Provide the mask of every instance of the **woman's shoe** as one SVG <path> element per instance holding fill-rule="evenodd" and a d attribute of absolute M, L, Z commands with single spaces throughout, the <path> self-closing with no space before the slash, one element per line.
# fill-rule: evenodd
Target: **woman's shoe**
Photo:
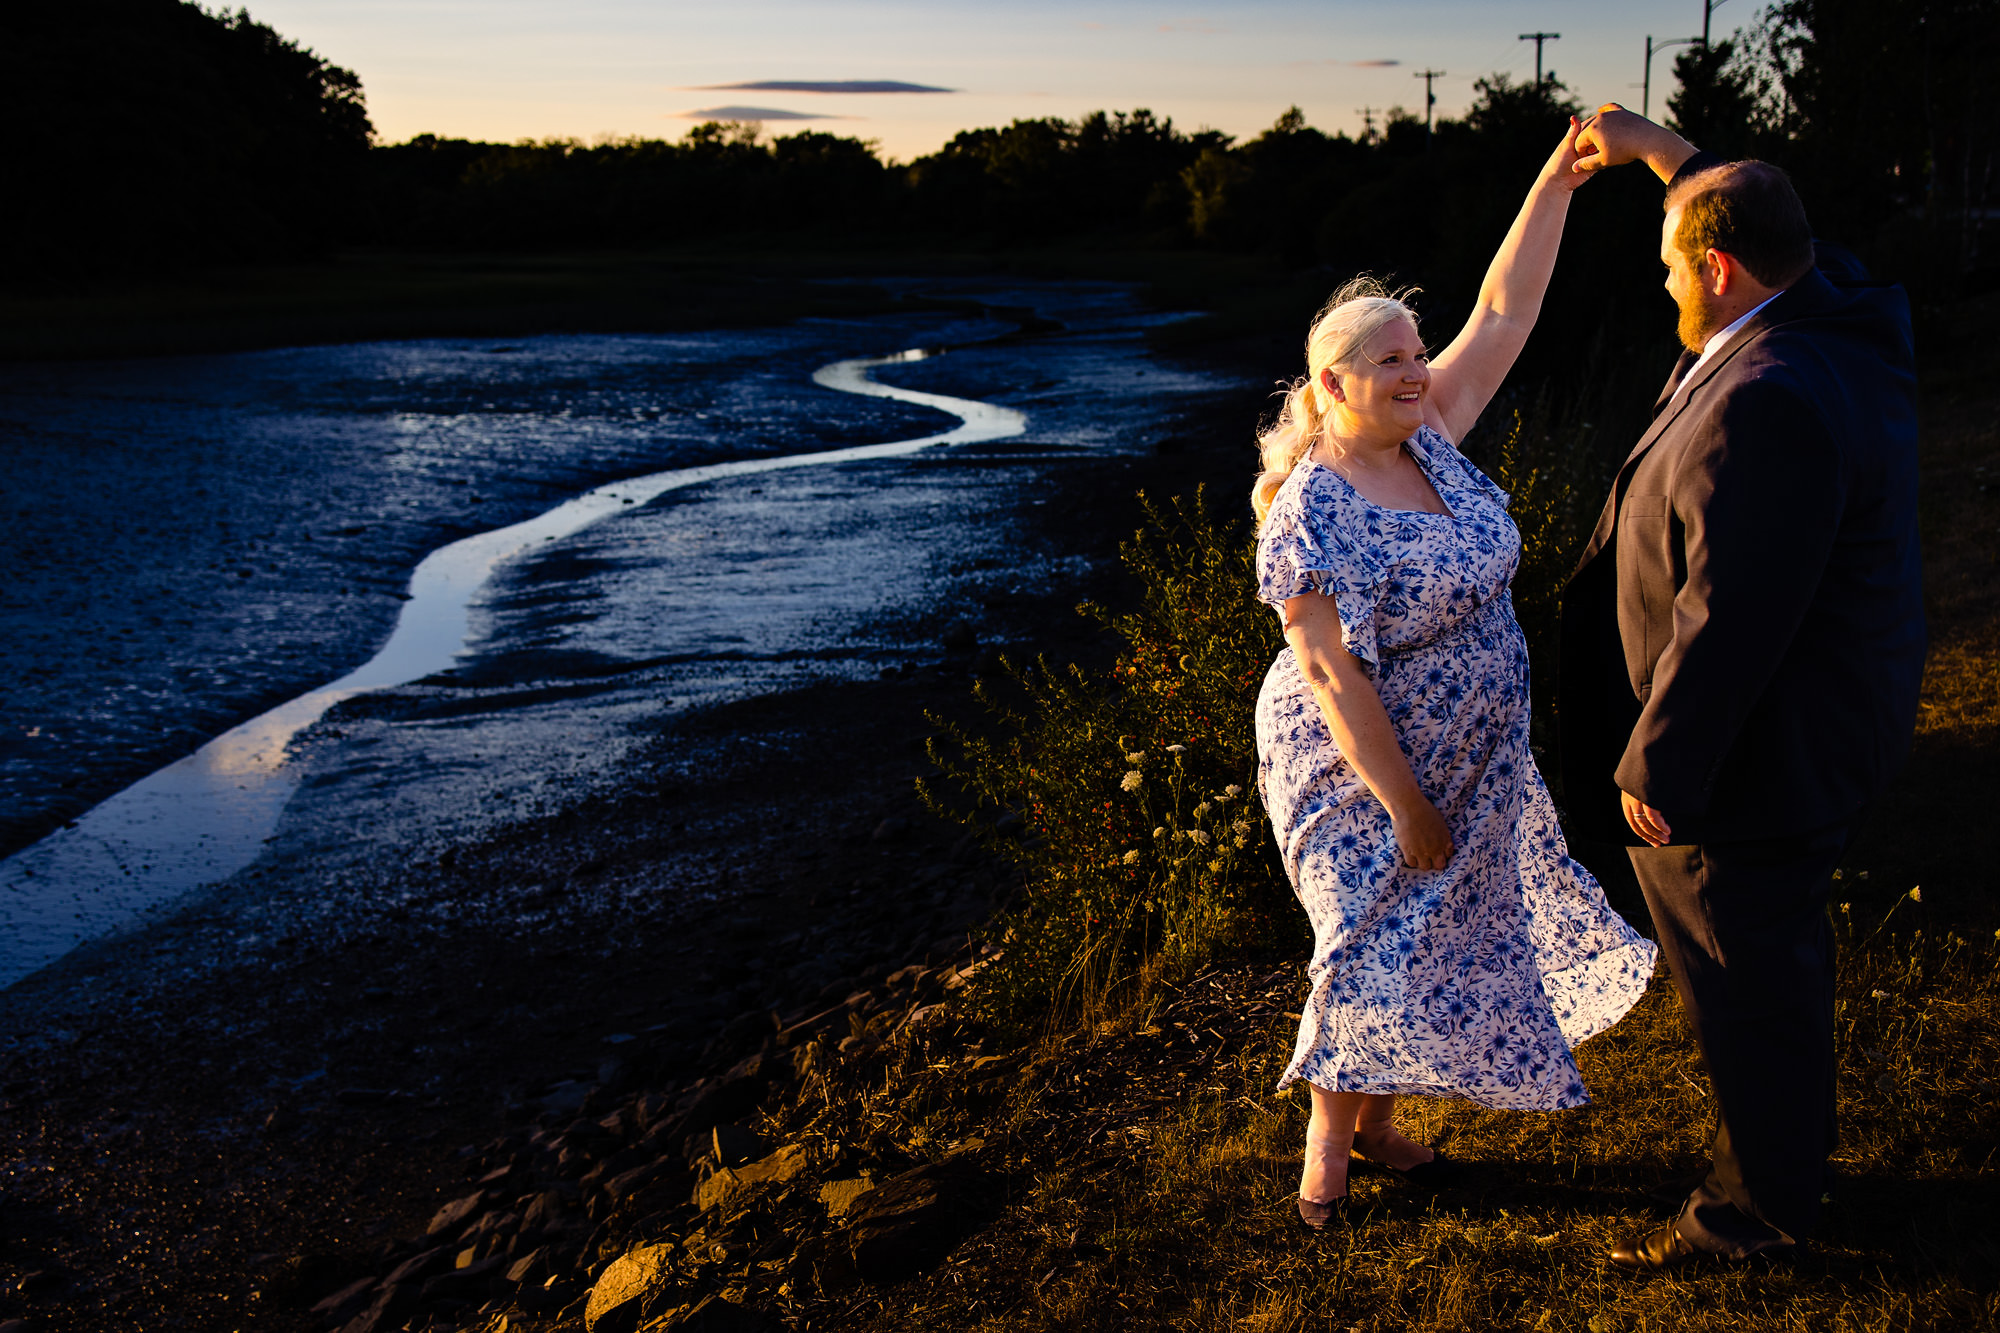
<path fill-rule="evenodd" d="M 1439 1188 L 1451 1182 L 1460 1170 L 1459 1164 L 1451 1161 L 1433 1147 L 1431 1159 L 1405 1167 L 1399 1167 L 1369 1156 L 1359 1148 L 1351 1148 L 1351 1163 L 1358 1162 L 1371 1168 L 1387 1172 L 1410 1184 L 1429 1189 Z"/>
<path fill-rule="evenodd" d="M 1441 1188 L 1451 1183 L 1461 1174 L 1462 1166 L 1433 1149 L 1433 1158 L 1404 1169 L 1370 1158 L 1355 1149 L 1352 1154 L 1353 1162 L 1366 1165 L 1370 1169 L 1386 1172 L 1410 1184 L 1429 1189 Z"/>
<path fill-rule="evenodd" d="M 1340 1195 L 1324 1200 L 1312 1200 L 1305 1195 L 1303 1178 L 1297 1202 L 1300 1218 L 1303 1224 L 1315 1230 L 1322 1229 L 1337 1217 L 1344 1217 L 1348 1201 L 1345 1189 Z M 1309 1163 L 1316 1150 L 1330 1166 L 1351 1161 L 1352 1135 L 1316 1136 L 1308 1130 L 1306 1152 Z M 1322 1180 L 1322 1188 L 1329 1182 Z M 1349 1156 L 1343 1156 L 1343 1148 Z"/>
<path fill-rule="evenodd" d="M 1345 1220 L 1347 1214 L 1348 1196 L 1342 1195 L 1325 1202 L 1311 1201 L 1300 1195 L 1296 1201 L 1301 1223 L 1315 1231 L 1323 1229 L 1336 1219 Z"/>

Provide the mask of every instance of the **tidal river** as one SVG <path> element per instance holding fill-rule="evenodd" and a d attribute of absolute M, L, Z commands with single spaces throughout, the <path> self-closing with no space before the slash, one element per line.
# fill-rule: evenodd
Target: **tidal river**
<path fill-rule="evenodd" d="M 893 669 L 933 652 L 943 627 L 978 636 L 984 598 L 1021 580 L 1063 579 L 1060 554 L 1023 546 L 1009 524 L 1052 456 L 1150 450 L 1177 409 L 1222 385 L 1146 355 L 1147 314 L 1124 290 L 1097 285 L 908 284 L 909 315 L 713 333 L 385 343 L 0 371 L 0 481 L 13 531 L 0 625 L 0 840 L 0 985 L 12 984 L 89 938 L 134 927 L 251 865 L 284 826 L 303 823 L 381 848 L 474 835 L 616 778 L 619 755 L 662 713 Z M 343 716 L 389 691 L 402 705 Z"/>

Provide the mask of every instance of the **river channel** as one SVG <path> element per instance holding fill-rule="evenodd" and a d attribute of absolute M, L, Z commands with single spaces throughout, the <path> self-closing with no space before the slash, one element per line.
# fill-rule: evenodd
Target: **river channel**
<path fill-rule="evenodd" d="M 387 343 L 0 371 L 0 457 L 20 561 L 0 610 L 7 684 L 0 708 L 0 925 L 0 986 L 32 973 L 83 940 L 134 927 L 249 866 L 288 828 L 314 828 L 330 859 L 479 834 L 617 779 L 619 756 L 664 713 L 896 670 L 935 656 L 944 630 L 995 645 L 991 607 L 1015 587 L 1065 579 L 1062 552 L 1023 543 L 1012 520 L 1063 456 L 1150 451 L 1185 404 L 1226 385 L 1148 355 L 1143 334 L 1162 318 L 1116 287 L 1075 284 L 909 284 L 911 314 L 692 335 L 554 335 L 524 340 Z"/>

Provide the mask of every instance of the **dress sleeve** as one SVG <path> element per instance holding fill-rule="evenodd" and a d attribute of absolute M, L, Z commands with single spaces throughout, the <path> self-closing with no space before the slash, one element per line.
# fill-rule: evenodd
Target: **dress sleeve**
<path fill-rule="evenodd" d="M 1312 504 L 1298 484 L 1284 486 L 1274 501 L 1257 540 L 1258 599 L 1276 607 L 1283 619 L 1285 601 L 1311 591 L 1334 597 L 1345 649 L 1362 662 L 1372 677 L 1379 666 L 1376 617 L 1386 576 L 1381 564 L 1335 522 L 1333 516 Z"/>

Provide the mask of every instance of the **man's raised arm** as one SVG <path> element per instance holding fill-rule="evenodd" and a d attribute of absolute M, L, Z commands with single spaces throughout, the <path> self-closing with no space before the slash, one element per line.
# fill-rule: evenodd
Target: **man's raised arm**
<path fill-rule="evenodd" d="M 1571 170 L 1585 174 L 1643 159 L 1664 184 L 1671 182 L 1678 171 L 1698 150 L 1679 135 L 1613 102 L 1601 106 L 1586 122 L 1575 143 L 1579 157 Z"/>

